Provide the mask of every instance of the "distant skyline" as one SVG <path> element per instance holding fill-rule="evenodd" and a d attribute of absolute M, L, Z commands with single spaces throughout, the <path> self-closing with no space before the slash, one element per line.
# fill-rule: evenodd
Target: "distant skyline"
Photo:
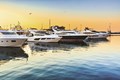
<path fill-rule="evenodd" d="M 83 29 L 84 27 L 88 27 L 99 30 L 107 30 L 109 27 L 110 24 L 113 31 L 120 31 L 120 0 L 0 0 L 0 26 L 8 28 L 11 26 L 11 27 L 19 21 L 24 28 L 26 28 L 35 27 L 40 29 L 43 25 L 44 28 L 48 28 L 49 26 L 49 18 L 51 21 L 51 25 L 57 25 L 64 26 L 68 29 L 70 23 L 70 28 L 73 29 L 77 27 L 79 29 Z"/>

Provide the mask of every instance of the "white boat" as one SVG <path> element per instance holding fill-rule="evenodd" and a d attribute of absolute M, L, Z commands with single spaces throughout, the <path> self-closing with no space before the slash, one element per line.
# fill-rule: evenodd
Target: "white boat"
<path fill-rule="evenodd" d="M 109 33 L 105 32 L 101 32 L 93 30 L 88 29 L 90 28 L 85 28 L 84 30 L 80 32 L 80 33 L 88 35 L 88 38 L 91 39 L 106 39 L 109 35 Z"/>
<path fill-rule="evenodd" d="M 3 47 L 20 47 L 24 44 L 27 39 L 27 37 L 21 36 L 12 31 L 2 30 L 0 32 L 0 46 Z"/>
<path fill-rule="evenodd" d="M 74 43 L 85 42 L 85 40 L 88 36 L 85 34 L 80 34 L 77 32 L 73 30 L 65 30 L 64 27 L 55 26 L 51 27 L 51 28 L 54 34 L 56 34 L 61 37 L 63 38 L 59 41 L 61 42 L 66 43 Z"/>
<path fill-rule="evenodd" d="M 29 35 L 28 36 L 28 41 L 37 42 L 45 42 L 49 43 L 60 42 L 58 41 L 62 38 L 57 35 L 53 34 L 49 34 L 44 31 L 40 31 L 36 30 L 38 31 L 34 30 L 36 31 L 30 31 Z"/>

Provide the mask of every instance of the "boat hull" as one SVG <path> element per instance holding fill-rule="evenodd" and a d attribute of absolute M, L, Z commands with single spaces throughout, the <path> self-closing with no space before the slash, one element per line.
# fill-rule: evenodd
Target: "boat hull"
<path fill-rule="evenodd" d="M 27 41 L 32 42 L 40 42 L 51 43 L 55 43 L 60 41 L 61 37 L 55 38 L 38 38 L 32 37 L 27 39 L 29 40 Z"/>
<path fill-rule="evenodd" d="M 85 39 L 88 37 L 86 36 L 60 36 L 63 38 L 58 42 L 65 43 L 78 43 L 85 42 Z"/>
<path fill-rule="evenodd" d="M 87 38 L 92 39 L 106 39 L 108 36 L 108 34 L 94 34 L 96 35 L 91 35 Z"/>
<path fill-rule="evenodd" d="M 20 47 L 26 42 L 27 38 L 0 38 L 0 47 Z"/>

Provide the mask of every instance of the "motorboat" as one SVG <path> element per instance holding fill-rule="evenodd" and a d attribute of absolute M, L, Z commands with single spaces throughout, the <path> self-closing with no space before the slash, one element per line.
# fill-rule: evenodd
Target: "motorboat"
<path fill-rule="evenodd" d="M 65 43 L 74 43 L 85 42 L 85 40 L 86 40 L 88 36 L 85 34 L 81 34 L 74 30 L 65 30 L 65 27 L 53 26 L 52 25 L 51 30 L 52 30 L 54 34 L 56 34 L 61 37 L 63 38 L 60 40 L 60 42 Z"/>
<path fill-rule="evenodd" d="M 3 47 L 20 47 L 26 42 L 27 38 L 28 37 L 18 35 L 18 34 L 13 31 L 4 30 L 0 30 L 0 46 Z"/>
<path fill-rule="evenodd" d="M 107 32 L 103 32 L 92 30 L 86 27 L 83 31 L 80 32 L 80 33 L 88 35 L 88 38 L 91 39 L 106 39 L 109 35 L 109 33 Z"/>
<path fill-rule="evenodd" d="M 27 34 L 28 38 L 28 41 L 37 42 L 45 42 L 50 43 L 59 42 L 61 38 L 62 37 L 58 37 L 60 36 L 54 34 L 50 34 L 45 31 L 35 30 L 30 30 L 28 36 Z"/>

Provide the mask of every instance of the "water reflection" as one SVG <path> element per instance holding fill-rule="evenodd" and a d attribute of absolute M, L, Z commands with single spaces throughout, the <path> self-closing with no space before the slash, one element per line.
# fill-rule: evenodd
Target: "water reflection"
<path fill-rule="evenodd" d="M 58 43 L 35 43 L 31 42 L 33 43 L 29 43 L 29 45 L 32 51 L 37 51 L 35 52 L 42 51 L 55 50 L 53 51 L 58 50 L 69 51 L 75 48 L 76 47 L 80 47 L 89 46 L 86 44 L 81 44 L 83 45 L 79 44 L 72 44 Z"/>
<path fill-rule="evenodd" d="M 80 47 L 89 48 L 89 45 L 94 45 L 92 46 L 97 45 L 97 43 L 105 42 L 109 42 L 109 40 L 107 39 L 93 39 L 95 40 L 91 39 L 93 40 L 89 40 L 85 43 L 79 44 L 80 43 L 76 44 L 72 44 L 58 43 L 36 43 L 30 42 L 28 43 L 30 48 L 32 51 L 36 51 L 37 52 L 42 51 L 46 52 L 48 50 L 54 50 L 54 51 L 58 50 L 69 51 L 77 47 Z"/>
<path fill-rule="evenodd" d="M 108 39 L 106 38 L 104 39 L 88 39 L 87 42 L 99 43 L 100 42 L 108 42 L 109 41 L 109 37 Z"/>
<path fill-rule="evenodd" d="M 0 65 L 1 65 L 7 62 L 12 59 L 23 58 L 28 58 L 28 54 L 26 54 L 22 48 L 10 48 L 0 47 Z"/>
<path fill-rule="evenodd" d="M 35 53 L 31 55 L 29 54 L 29 57 L 27 63 L 22 62 L 21 60 L 17 61 L 13 61 L 9 62 L 8 63 L 1 66 L 0 67 L 0 80 L 120 80 L 120 56 L 120 45 L 118 45 L 120 42 L 120 37 L 113 37 L 112 36 L 111 41 L 107 40 L 101 40 L 89 41 L 89 45 L 85 46 L 86 45 L 83 46 L 75 44 L 69 44 L 49 43 L 36 43 L 30 43 L 24 47 L 24 50 L 26 50 L 26 53 L 34 53 L 33 52 Z"/>
<path fill-rule="evenodd" d="M 86 42 L 90 45 L 93 46 L 100 44 L 98 43 L 103 43 L 110 42 L 110 39 L 90 39 Z"/>

